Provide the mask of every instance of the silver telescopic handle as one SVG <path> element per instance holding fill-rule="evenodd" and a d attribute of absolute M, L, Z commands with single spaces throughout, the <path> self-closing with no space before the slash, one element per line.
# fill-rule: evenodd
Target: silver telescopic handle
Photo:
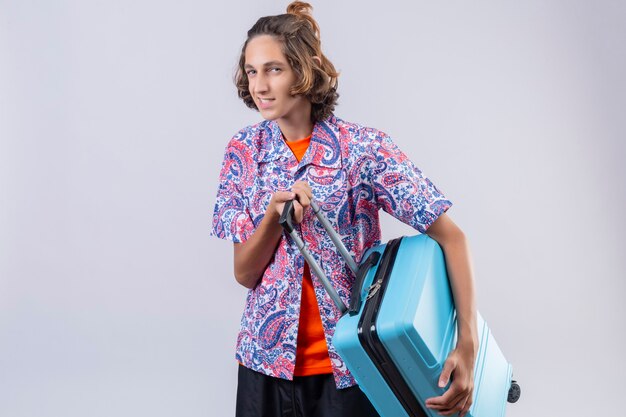
<path fill-rule="evenodd" d="M 306 248 L 304 242 L 298 235 L 296 230 L 292 229 L 289 233 L 307 262 L 320 280 L 330 297 L 342 316 L 347 312 L 347 308 L 341 299 L 339 295 L 326 276 L 320 267 Z"/>
<path fill-rule="evenodd" d="M 316 201 L 312 199 L 311 202 L 311 207 L 313 211 L 327 232 L 341 255 L 347 264 L 354 274 L 356 276 L 358 272 L 358 266 L 350 254 L 341 240 L 338 234 L 331 225 L 328 220 L 324 215 Z"/>

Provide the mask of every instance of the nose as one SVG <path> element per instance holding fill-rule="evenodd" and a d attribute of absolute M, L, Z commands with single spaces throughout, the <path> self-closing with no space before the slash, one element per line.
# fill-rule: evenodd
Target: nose
<path fill-rule="evenodd" d="M 267 92 L 269 88 L 269 83 L 267 78 L 265 74 L 261 71 L 254 77 L 254 81 L 253 92 L 257 94 L 262 94 Z"/>

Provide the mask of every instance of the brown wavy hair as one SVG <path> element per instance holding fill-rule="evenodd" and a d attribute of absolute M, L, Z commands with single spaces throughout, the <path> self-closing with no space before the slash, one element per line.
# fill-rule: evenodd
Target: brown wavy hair
<path fill-rule="evenodd" d="M 318 25 L 311 14 L 312 7 L 308 2 L 294 1 L 287 6 L 287 13 L 274 16 L 261 17 L 247 33 L 247 39 L 243 45 L 234 80 L 239 96 L 249 108 L 258 110 L 250 93 L 247 75 L 244 68 L 245 62 L 245 50 L 250 40 L 259 35 L 271 35 L 282 44 L 282 51 L 296 75 L 298 81 L 292 86 L 291 91 L 292 96 L 302 94 L 310 100 L 312 104 L 311 119 L 314 123 L 328 117 L 333 112 L 339 96 L 337 90 L 339 73 L 332 64 L 322 52 Z M 321 63 L 311 57 L 319 56 Z"/>

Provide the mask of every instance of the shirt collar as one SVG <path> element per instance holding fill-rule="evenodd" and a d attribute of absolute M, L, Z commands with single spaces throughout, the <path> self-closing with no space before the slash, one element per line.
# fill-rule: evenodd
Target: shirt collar
<path fill-rule="evenodd" d="M 300 160 L 299 166 L 310 164 L 323 167 L 338 168 L 342 166 L 341 159 L 340 136 L 340 131 L 337 118 L 332 114 L 328 118 L 319 121 L 314 124 L 310 145 L 301 161 Z M 259 136 L 260 141 L 259 146 L 258 162 L 268 162 L 277 160 L 287 155 L 290 151 L 288 146 L 284 140 L 278 124 L 275 120 L 264 122 L 264 128 Z"/>

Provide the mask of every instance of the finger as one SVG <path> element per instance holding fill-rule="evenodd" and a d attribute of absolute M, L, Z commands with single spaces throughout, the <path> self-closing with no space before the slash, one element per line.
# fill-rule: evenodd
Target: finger
<path fill-rule="evenodd" d="M 455 384 L 454 380 L 450 388 L 445 394 L 452 393 L 447 399 L 445 395 L 432 399 L 432 403 L 427 399 L 427 405 L 432 404 L 431 408 L 446 413 L 450 411 L 455 412 L 461 410 L 469 398 L 471 402 L 472 389 L 457 381 Z M 437 402 L 440 397 L 443 401 Z"/>
<path fill-rule="evenodd" d="M 311 187 L 306 182 L 300 182 L 295 184 L 291 189 L 297 196 L 298 201 L 304 206 L 307 207 L 310 205 L 313 195 L 311 192 Z"/>
<path fill-rule="evenodd" d="M 456 367 L 456 360 L 452 359 L 453 358 L 449 358 L 445 361 L 444 366 L 442 372 L 440 376 L 438 384 L 440 388 L 442 388 L 446 386 L 449 382 L 452 373 Z"/>
<path fill-rule="evenodd" d="M 298 182 L 292 187 L 292 191 L 297 193 L 299 197 L 302 196 L 306 196 L 310 201 L 312 198 L 312 192 L 311 188 L 308 183 L 302 182 Z"/>
<path fill-rule="evenodd" d="M 428 408 L 435 410 L 441 413 L 446 412 L 453 410 L 456 405 L 460 402 L 463 397 L 461 396 L 455 396 L 451 398 L 447 402 L 439 404 L 435 404 L 427 405 Z M 458 409 L 460 410 L 460 406 Z"/>
<path fill-rule="evenodd" d="M 292 191 L 276 191 L 273 195 L 273 197 L 276 203 L 283 203 L 292 200 L 296 197 L 296 194 Z"/>
<path fill-rule="evenodd" d="M 426 400 L 426 406 L 433 409 L 438 410 L 442 410 L 450 408 L 450 404 L 454 404 L 454 400 L 461 394 L 460 390 L 453 384 L 442 396 L 430 398 Z"/>
<path fill-rule="evenodd" d="M 466 401 L 466 397 L 463 396 L 457 400 L 450 408 L 440 411 L 439 414 L 446 416 L 452 415 L 456 413 L 462 409 Z"/>
<path fill-rule="evenodd" d="M 450 402 L 461 393 L 457 386 L 453 383 L 445 393 L 438 397 L 434 397 L 426 400 L 427 407 L 438 410 L 447 409 Z M 450 358 L 448 358 L 444 364 L 444 367 L 440 376 L 438 384 L 441 389 L 448 384 L 451 374 L 456 366 L 455 361 Z"/>
<path fill-rule="evenodd" d="M 294 191 L 296 194 L 296 201 L 298 201 L 304 208 L 308 208 L 310 205 L 310 199 L 304 191 L 300 189 L 295 189 Z"/>
<path fill-rule="evenodd" d="M 294 186 L 300 186 L 305 188 L 306 189 L 311 190 L 311 186 L 310 185 L 307 181 L 301 180 L 294 182 Z"/>
<path fill-rule="evenodd" d="M 296 200 L 294 202 L 294 220 L 296 224 L 302 223 L 304 210 L 302 205 Z"/>
<path fill-rule="evenodd" d="M 472 398 L 471 393 L 467 398 L 465 403 L 462 408 L 459 414 L 459 417 L 463 417 L 468 413 L 472 403 Z"/>
<path fill-rule="evenodd" d="M 453 413 L 462 411 L 468 399 L 468 396 L 464 394 L 460 396 L 459 400 L 450 408 Z"/>
<path fill-rule="evenodd" d="M 430 408 L 443 410 L 451 408 L 455 404 L 461 400 L 459 399 L 470 397 L 473 389 L 472 385 L 464 384 L 462 377 L 456 380 L 453 380 L 448 390 L 442 396 L 430 398 L 426 400 L 426 405 Z"/>

